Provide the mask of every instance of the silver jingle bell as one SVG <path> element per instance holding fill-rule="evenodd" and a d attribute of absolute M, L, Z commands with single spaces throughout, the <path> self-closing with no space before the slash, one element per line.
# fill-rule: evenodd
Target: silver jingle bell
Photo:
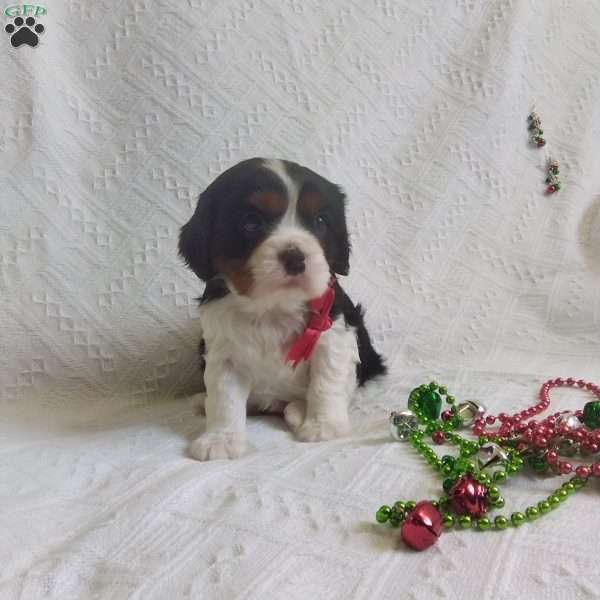
<path fill-rule="evenodd" d="M 407 410 L 398 412 L 394 411 L 390 414 L 389 423 L 390 432 L 393 438 L 398 441 L 408 441 L 410 434 L 418 429 L 418 421 L 416 415 L 412 412 Z"/>
<path fill-rule="evenodd" d="M 457 405 L 456 415 L 461 419 L 462 426 L 468 427 L 473 424 L 476 419 L 483 417 L 486 411 L 484 407 L 476 402 L 468 400 Z"/>
<path fill-rule="evenodd" d="M 497 444 L 489 442 L 479 448 L 478 454 L 477 456 L 480 469 L 492 468 L 500 465 L 508 460 L 508 455 L 506 451 Z"/>
<path fill-rule="evenodd" d="M 563 456 L 570 457 L 574 456 L 578 450 L 578 444 L 572 440 L 567 438 L 563 438 L 553 445 L 556 451 L 556 452 Z"/>
<path fill-rule="evenodd" d="M 573 431 L 579 429 L 582 425 L 580 419 L 572 412 L 565 412 L 560 415 L 556 420 L 556 427 L 566 426 L 569 431 Z"/>

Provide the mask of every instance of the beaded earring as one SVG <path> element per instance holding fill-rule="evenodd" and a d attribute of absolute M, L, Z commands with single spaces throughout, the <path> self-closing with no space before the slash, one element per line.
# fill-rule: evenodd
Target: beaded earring
<path fill-rule="evenodd" d="M 528 129 L 530 133 L 530 137 L 529 139 L 531 143 L 538 147 L 542 147 L 546 145 L 546 140 L 542 137 L 543 131 L 541 128 L 541 120 L 538 114 L 533 110 L 529 115 L 527 119 L 528 123 Z"/>
<path fill-rule="evenodd" d="M 547 162 L 547 176 L 544 182 L 549 185 L 546 189 L 547 194 L 552 194 L 556 192 L 561 189 L 561 184 L 558 176 L 559 174 L 559 165 L 557 161 L 549 158 Z"/>

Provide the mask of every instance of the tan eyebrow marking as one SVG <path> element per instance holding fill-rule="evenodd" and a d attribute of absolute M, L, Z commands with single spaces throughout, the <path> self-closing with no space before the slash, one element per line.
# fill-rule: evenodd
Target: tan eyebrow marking
<path fill-rule="evenodd" d="M 279 216 L 283 214 L 287 207 L 287 200 L 283 195 L 276 192 L 259 192 L 252 194 L 248 203 L 273 216 Z"/>
<path fill-rule="evenodd" d="M 325 203 L 323 196 L 318 191 L 311 189 L 304 192 L 301 192 L 299 200 L 299 210 L 304 213 L 315 217 L 322 209 Z"/>

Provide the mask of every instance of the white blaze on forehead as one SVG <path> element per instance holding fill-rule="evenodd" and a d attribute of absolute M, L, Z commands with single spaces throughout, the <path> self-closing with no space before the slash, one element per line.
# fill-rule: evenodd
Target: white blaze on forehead
<path fill-rule="evenodd" d="M 281 223 L 284 224 L 291 225 L 296 223 L 296 217 L 299 192 L 300 191 L 297 184 L 290 176 L 286 170 L 283 161 L 275 159 L 264 160 L 264 166 L 274 172 L 282 181 L 287 191 L 288 201 L 288 206 L 286 212 L 283 217 Z"/>

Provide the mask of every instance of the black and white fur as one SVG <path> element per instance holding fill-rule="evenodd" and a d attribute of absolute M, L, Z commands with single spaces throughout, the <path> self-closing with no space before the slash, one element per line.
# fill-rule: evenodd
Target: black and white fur
<path fill-rule="evenodd" d="M 188 266 L 207 284 L 200 305 L 204 361 L 206 431 L 191 444 L 190 454 L 200 460 L 238 457 L 246 448 L 245 423 L 247 412 L 280 412 L 299 441 L 313 442 L 345 435 L 351 430 L 347 408 L 356 387 L 385 372 L 383 361 L 372 346 L 360 306 L 355 306 L 336 281 L 336 300 L 332 311 L 333 327 L 322 334 L 313 355 L 295 369 L 284 361 L 288 349 L 304 330 L 308 319 L 307 302 L 324 294 L 332 275 L 348 275 L 350 247 L 345 217 L 345 196 L 338 187 L 312 171 L 293 162 L 255 158 L 241 162 L 220 175 L 201 195 L 194 215 L 181 229 L 179 249 Z"/>

